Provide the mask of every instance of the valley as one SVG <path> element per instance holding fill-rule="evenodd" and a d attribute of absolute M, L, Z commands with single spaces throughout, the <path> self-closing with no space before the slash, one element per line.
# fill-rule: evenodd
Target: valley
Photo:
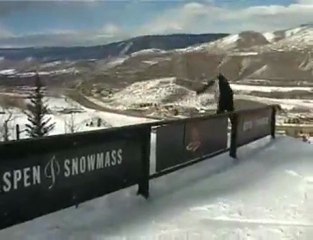
<path fill-rule="evenodd" d="M 31 90 L 33 76 L 37 71 L 48 90 L 48 97 L 65 98 L 75 103 L 86 112 L 91 111 L 95 113 L 118 114 L 132 118 L 156 120 L 187 117 L 214 113 L 216 106 L 213 95 L 213 89 L 209 89 L 206 93 L 198 96 L 194 93 L 207 81 L 214 79 L 218 72 L 222 72 L 230 81 L 235 94 L 235 109 L 249 108 L 266 104 L 279 104 L 282 108 L 278 120 L 282 122 L 297 116 L 309 118 L 313 115 L 313 60 L 312 56 L 313 36 L 313 28 L 309 26 L 302 26 L 297 28 L 268 33 L 249 31 L 227 36 L 218 35 L 210 41 L 202 39 L 192 40 L 187 47 L 179 46 L 149 48 L 144 43 L 141 49 L 136 40 L 129 39 L 127 44 L 105 46 L 103 54 L 91 59 L 89 55 L 83 55 L 87 52 L 88 47 L 78 55 L 65 55 L 82 49 L 75 48 L 55 51 L 51 48 L 44 50 L 21 49 L 16 52 L 7 50 L 7 54 L 0 53 L 0 83 L 1 89 L 0 104 L 4 107 L 15 108 L 25 110 L 24 100 Z M 60 104 L 68 114 L 72 111 L 67 105 Z M 108 57 L 105 52 L 113 46 L 114 52 Z M 134 46 L 135 42 L 137 47 L 131 50 L 129 46 Z M 90 55 L 95 47 L 90 47 Z M 194 45 L 192 41 L 199 41 Z M 125 46 L 117 49 L 116 46 Z"/>

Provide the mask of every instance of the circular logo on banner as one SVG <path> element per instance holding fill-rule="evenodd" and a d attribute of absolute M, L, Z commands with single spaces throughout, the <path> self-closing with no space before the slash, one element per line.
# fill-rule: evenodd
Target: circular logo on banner
<path fill-rule="evenodd" d="M 195 152 L 200 148 L 201 144 L 201 139 L 200 134 L 197 127 L 196 126 L 192 126 L 190 132 L 190 140 L 187 146 L 186 145 L 186 150 L 188 151 Z"/>
<path fill-rule="evenodd" d="M 57 161 L 55 156 L 53 156 L 47 163 L 44 169 L 44 174 L 47 179 L 50 179 L 50 184 L 48 188 L 50 189 L 54 187 L 56 181 L 56 177 L 60 174 L 60 165 L 58 161 Z"/>

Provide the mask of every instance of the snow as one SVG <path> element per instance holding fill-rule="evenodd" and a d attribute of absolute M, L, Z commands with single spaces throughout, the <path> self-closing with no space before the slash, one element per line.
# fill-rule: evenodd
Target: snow
<path fill-rule="evenodd" d="M 16 70 L 14 69 L 5 69 L 0 71 L 0 75 L 11 75 L 16 73 Z"/>
<path fill-rule="evenodd" d="M 133 42 L 131 42 L 127 43 L 127 44 L 124 48 L 124 50 L 123 48 L 119 55 L 121 55 L 121 56 L 128 52 L 128 51 L 131 47 L 133 44 Z"/>
<path fill-rule="evenodd" d="M 307 28 L 302 28 L 299 30 L 295 31 L 293 35 L 290 36 L 290 39 L 293 40 L 301 40 L 302 37 L 303 42 L 308 42 L 312 43 L 313 39 L 313 34 L 312 36 L 313 30 L 313 29 L 309 27 L 310 28 L 305 27 Z"/>
<path fill-rule="evenodd" d="M 119 100 L 121 102 L 127 104 L 127 103 L 131 104 L 130 101 L 134 103 L 155 102 L 160 102 L 164 97 L 164 95 L 167 95 L 170 91 L 169 86 L 172 87 L 178 87 L 178 86 L 174 84 L 174 82 L 176 78 L 172 77 L 168 78 L 154 79 L 147 81 L 141 82 L 137 82 L 133 84 L 119 92 L 114 95 L 113 99 Z M 129 96 L 132 96 L 132 99 L 129 98 Z"/>
<path fill-rule="evenodd" d="M 80 72 L 75 68 L 73 67 L 69 68 L 63 69 L 60 69 L 52 71 L 38 71 L 38 74 L 41 75 L 56 75 L 70 73 L 75 74 Z M 34 72 L 26 72 L 22 73 L 13 73 L 21 77 L 30 77 L 35 76 L 36 73 Z"/>
<path fill-rule="evenodd" d="M 174 78 L 163 78 L 159 79 L 154 79 L 135 83 L 110 97 L 102 100 L 90 99 L 91 101 L 103 106 L 118 109 L 129 109 L 139 107 L 139 104 L 148 104 L 165 105 L 169 104 L 182 107 L 195 108 L 199 110 L 203 109 L 210 110 L 216 109 L 216 102 L 214 99 L 214 92 L 209 90 L 208 92 L 197 96 L 194 91 L 192 91 L 175 83 L 176 79 Z M 259 97 L 248 95 L 249 93 L 254 91 L 267 93 L 276 92 L 282 92 L 286 93 L 294 91 L 300 91 L 313 92 L 313 87 L 288 87 L 266 86 L 251 85 L 235 84 L 231 84 L 232 89 L 239 92 L 235 97 L 239 99 L 244 99 L 262 102 L 268 104 L 281 104 L 284 109 L 291 109 L 295 107 L 306 108 L 313 108 L 313 100 L 289 99 L 280 99 Z"/>
<path fill-rule="evenodd" d="M 215 48 L 226 50 L 235 48 L 238 45 L 236 44 L 240 37 L 239 34 L 234 34 L 215 41 L 209 43 L 208 45 L 208 49 Z"/>
<path fill-rule="evenodd" d="M 44 99 L 44 100 L 49 107 L 49 109 L 55 112 L 58 111 L 66 109 L 71 109 L 76 108 L 74 109 L 79 109 L 83 110 L 84 109 L 81 105 L 74 101 L 68 98 L 64 97 L 60 96 L 62 97 L 48 97 Z"/>
<path fill-rule="evenodd" d="M 208 43 L 203 43 L 205 44 L 201 44 L 185 48 L 175 50 L 175 52 L 180 53 L 198 52 L 201 51 L 205 50 L 208 46 Z"/>
<path fill-rule="evenodd" d="M 8 240 L 15 239 L 78 239 L 152 239 L 186 239 L 190 240 L 209 239 L 239 239 L 244 240 L 277 239 L 285 240 L 296 239 L 311 239 L 313 232 L 313 184 L 312 180 L 313 164 L 311 158 L 313 151 L 312 145 L 287 137 L 279 137 L 271 143 L 267 138 L 241 148 L 238 155 L 241 161 L 239 165 L 231 167 L 232 160 L 227 153 L 195 165 L 151 181 L 150 188 L 151 197 L 148 201 L 136 196 L 136 186 L 82 204 L 77 208 L 70 208 L 18 225 L 0 231 L 0 238 Z"/>
<path fill-rule="evenodd" d="M 199 44 L 191 46 L 186 48 L 180 49 L 175 50 L 175 52 L 183 53 L 194 52 L 199 52 L 208 51 L 212 52 L 215 50 L 219 52 L 220 53 L 225 50 L 226 51 L 230 49 L 232 49 L 236 47 L 236 44 L 240 37 L 239 34 L 235 34 L 217 40 L 206 43 Z"/>
<path fill-rule="evenodd" d="M 231 44 L 232 44 L 239 40 L 239 35 L 237 34 L 233 34 L 235 35 L 228 36 L 222 39 L 221 38 L 221 43 L 224 44 L 228 44 L 226 45 Z"/>
<path fill-rule="evenodd" d="M 313 28 L 309 26 L 303 26 L 305 27 L 300 27 L 292 29 L 286 30 L 285 33 L 285 38 L 279 41 L 273 43 L 269 45 L 259 47 L 259 50 L 272 51 L 287 51 L 294 50 L 298 51 L 305 50 L 309 50 L 313 44 Z"/>
<path fill-rule="evenodd" d="M 309 87 L 282 87 L 268 86 L 250 85 L 232 84 L 231 85 L 232 89 L 238 91 L 249 91 L 268 92 L 281 92 L 300 91 L 313 91 L 313 88 Z"/>
<path fill-rule="evenodd" d="M 109 61 L 106 65 L 109 67 L 114 67 L 124 63 L 128 58 L 129 57 L 123 57 L 125 58 L 120 57 L 119 58 L 115 58 L 114 60 Z"/>
<path fill-rule="evenodd" d="M 70 73 L 74 74 L 79 73 L 79 69 L 78 71 L 75 67 L 73 67 L 69 68 L 61 69 L 49 71 L 38 71 L 38 74 L 41 75 L 56 75 Z M 34 72 L 17 72 L 16 69 L 3 69 L 5 70 L 0 70 L 0 75 L 16 75 L 20 77 L 30 77 L 35 76 L 36 73 Z M 47 67 L 47 66 L 48 65 L 44 66 Z"/>
<path fill-rule="evenodd" d="M 154 65 L 158 63 L 158 61 L 143 61 L 143 63 L 145 63 L 149 65 Z"/>
<path fill-rule="evenodd" d="M 127 87 L 121 91 L 115 94 L 111 99 L 116 102 L 116 103 L 125 107 L 129 107 L 134 104 L 147 103 L 160 103 L 163 99 L 177 91 L 181 90 L 187 92 L 188 90 L 175 84 L 174 82 L 176 78 L 171 77 L 169 78 L 154 79 L 142 82 L 137 82 Z"/>
<path fill-rule="evenodd" d="M 285 37 L 291 37 L 296 34 L 300 32 L 301 32 L 307 28 L 304 27 L 300 27 L 296 28 L 290 29 L 285 32 Z"/>
<path fill-rule="evenodd" d="M 62 61 L 55 61 L 47 63 L 41 65 L 42 68 L 54 67 L 59 65 L 63 63 Z"/>
<path fill-rule="evenodd" d="M 34 60 L 34 58 L 32 57 L 29 57 L 25 58 L 26 63 L 27 62 L 30 62 Z"/>
<path fill-rule="evenodd" d="M 193 52 L 206 51 L 211 50 L 209 51 L 217 50 L 219 51 L 231 49 L 236 47 L 236 43 L 239 39 L 240 38 L 239 34 L 234 34 L 211 42 L 205 43 L 200 44 L 182 49 L 177 50 L 177 51 L 182 52 Z"/>
<path fill-rule="evenodd" d="M 148 81 L 137 82 L 116 93 L 108 99 L 111 103 L 104 103 L 100 101 L 93 99 L 89 99 L 94 102 L 97 101 L 97 104 L 105 106 L 109 106 L 116 109 L 127 109 L 136 107 L 140 104 L 149 104 L 164 105 L 169 104 L 177 106 L 192 107 L 199 109 L 216 109 L 214 98 L 214 93 L 210 92 L 197 96 L 196 96 L 195 92 L 190 90 L 175 83 L 176 77 L 171 77 L 169 78 L 164 78 L 148 80 Z"/>
<path fill-rule="evenodd" d="M 299 68 L 300 69 L 304 71 L 309 71 L 311 70 L 312 72 L 313 68 L 313 61 L 312 54 L 309 52 L 302 62 L 300 63 Z"/>
<path fill-rule="evenodd" d="M 303 109 L 306 108 L 306 109 L 311 111 L 313 108 L 313 100 L 293 99 L 277 99 L 273 98 L 261 97 L 245 95 L 241 94 L 243 95 L 236 95 L 235 97 L 236 99 L 240 99 L 256 101 L 266 104 L 279 104 L 283 109 L 290 110 L 294 108 L 299 108 Z"/>
<path fill-rule="evenodd" d="M 159 49 L 155 49 L 154 48 L 150 49 L 146 49 L 135 52 L 130 54 L 131 57 L 139 56 L 143 55 L 158 54 L 166 53 L 167 51 Z"/>
<path fill-rule="evenodd" d="M 75 132 L 82 132 L 103 129 L 103 128 L 116 127 L 135 124 L 148 121 L 149 120 L 139 118 L 131 117 L 124 115 L 115 114 L 111 113 L 97 111 L 93 110 L 88 110 L 90 111 L 79 113 L 73 113 L 73 123 L 75 128 Z M 71 114 L 59 114 L 53 113 L 46 116 L 51 118 L 51 122 L 55 122 L 55 127 L 53 131 L 48 135 L 55 135 L 67 133 L 70 133 L 70 126 L 67 124 L 71 124 Z M 11 122 L 12 126 L 19 124 L 22 131 L 25 130 L 25 124 L 28 123 L 26 115 L 20 112 L 16 112 L 14 115 L 15 119 Z M 96 123 L 95 119 L 99 118 L 102 119 L 105 125 L 106 126 L 96 127 Z M 11 135 L 14 140 L 15 138 L 15 130 L 13 127 L 12 129 Z M 92 120 L 94 127 L 86 126 L 87 122 L 89 124 Z M 21 135 L 21 138 L 27 138 L 27 137 L 24 131 Z"/>
<path fill-rule="evenodd" d="M 49 74 L 58 74 L 71 73 L 79 73 L 79 72 L 75 67 L 71 67 L 73 68 L 62 69 L 54 71 L 51 71 L 51 73 L 49 71 Z"/>
<path fill-rule="evenodd" d="M 271 32 L 265 32 L 267 33 L 263 33 L 263 35 L 266 39 L 268 42 L 273 42 L 275 38 L 275 34 Z"/>
<path fill-rule="evenodd" d="M 229 56 L 255 56 L 259 54 L 258 52 L 237 52 L 229 54 Z"/>
<path fill-rule="evenodd" d="M 47 118 L 51 118 L 51 122 L 55 123 L 55 128 L 48 135 L 55 135 L 67 133 L 71 133 L 70 126 L 74 126 L 74 132 L 83 132 L 112 127 L 118 127 L 128 125 L 136 124 L 146 122 L 153 121 L 153 119 L 149 119 L 137 117 L 133 117 L 125 115 L 99 111 L 83 107 L 79 104 L 67 98 L 63 97 L 47 97 L 45 100 L 48 106 L 51 113 L 47 115 Z M 0 114 L 0 123 L 3 123 L 12 111 L 13 115 L 13 119 L 10 123 L 9 127 L 10 133 L 10 139 L 16 139 L 16 135 L 15 126 L 19 123 L 21 132 L 20 139 L 27 138 L 26 132 L 24 132 L 25 126 L 28 122 L 27 117 L 20 109 L 13 108 L 5 110 L 5 114 Z M 61 112 L 64 110 L 73 110 L 76 112 L 72 115 Z M 97 121 L 100 117 L 102 124 L 100 127 L 97 127 Z M 90 125 L 91 121 L 94 126 L 87 126 L 87 124 Z"/>
<path fill-rule="evenodd" d="M 268 72 L 269 66 L 267 64 L 265 65 L 253 73 L 253 75 L 260 75 L 266 72 L 267 70 Z"/>

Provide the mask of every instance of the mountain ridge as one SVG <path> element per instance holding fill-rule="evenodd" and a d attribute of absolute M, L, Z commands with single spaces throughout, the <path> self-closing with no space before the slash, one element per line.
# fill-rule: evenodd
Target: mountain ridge
<path fill-rule="evenodd" d="M 205 34 L 181 34 L 159 35 L 145 35 L 103 45 L 90 46 L 60 47 L 42 47 L 36 48 L 37 47 L 20 48 L 0 48 L 0 57 L 10 60 L 22 60 L 31 57 L 38 60 L 43 61 L 71 60 L 94 59 L 103 59 L 109 57 L 117 57 L 123 55 L 127 55 L 145 49 L 155 48 L 163 50 L 169 50 L 183 48 L 193 45 L 213 41 L 228 35 L 227 33 L 209 33 Z"/>

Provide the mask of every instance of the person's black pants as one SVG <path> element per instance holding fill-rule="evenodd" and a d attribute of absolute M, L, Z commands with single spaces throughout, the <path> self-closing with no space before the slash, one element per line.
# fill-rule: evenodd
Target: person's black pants
<path fill-rule="evenodd" d="M 228 112 L 228 113 L 232 113 L 234 110 L 235 109 L 230 109 L 232 110 L 228 109 L 227 110 L 225 109 L 226 110 L 222 109 L 218 109 L 216 112 L 216 114 L 220 114 Z M 233 118 L 234 117 L 230 116 L 229 117 L 231 124 L 232 126 L 233 124 L 234 120 L 233 122 Z"/>

